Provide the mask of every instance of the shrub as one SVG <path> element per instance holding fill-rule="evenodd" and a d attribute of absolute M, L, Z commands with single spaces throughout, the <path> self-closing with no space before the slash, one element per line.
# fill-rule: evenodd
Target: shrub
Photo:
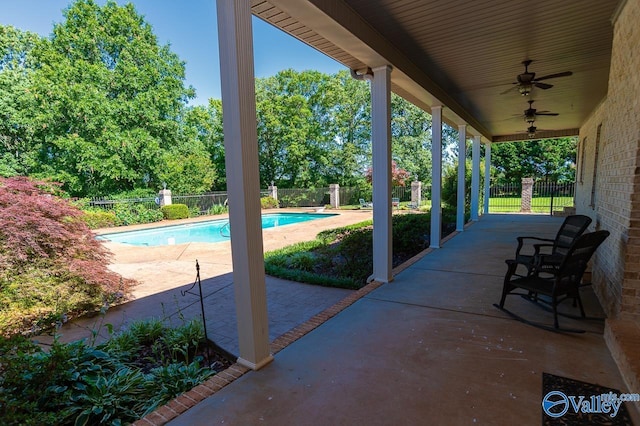
<path fill-rule="evenodd" d="M 368 220 L 355 224 L 319 232 L 315 241 L 296 244 L 265 254 L 265 269 L 268 274 L 287 279 L 314 284 L 357 289 L 363 286 L 373 271 L 373 230 L 372 221 Z M 428 246 L 430 229 L 430 214 L 409 214 L 392 216 L 393 252 L 393 267 L 398 265 L 417 254 Z M 443 212 L 443 236 L 452 230 L 450 224 L 445 221 L 452 216 L 446 208 Z"/>
<path fill-rule="evenodd" d="M 392 218 L 392 227 L 393 249 L 394 254 L 408 254 L 415 255 L 417 252 L 427 248 L 429 242 L 430 222 L 430 214 L 407 214 L 405 215 L 394 215 Z"/>
<path fill-rule="evenodd" d="M 70 315 L 75 315 L 98 309 L 102 304 L 121 298 L 131 282 L 108 270 L 109 253 L 94 236 L 88 226 L 81 218 L 83 213 L 67 200 L 52 195 L 55 185 L 29 179 L 25 177 L 0 179 L 0 289 L 0 335 L 35 332 L 52 325 Z"/>
<path fill-rule="evenodd" d="M 110 227 L 116 226 L 116 215 L 113 211 L 95 210 L 84 210 L 81 218 L 89 227 L 90 229 L 94 229 Z"/>
<path fill-rule="evenodd" d="M 156 222 L 163 219 L 163 214 L 158 208 L 148 208 L 142 203 L 120 202 L 114 205 L 114 211 L 116 218 L 116 226 L 139 224 Z"/>
<path fill-rule="evenodd" d="M 189 217 L 189 209 L 187 205 L 183 204 L 172 204 L 170 205 L 165 205 L 160 209 L 165 219 L 172 220 L 180 219 L 184 219 Z"/>
<path fill-rule="evenodd" d="M 205 359 L 202 323 L 194 320 L 172 330 L 157 320 L 138 322 L 103 344 L 95 347 L 89 345 L 84 341 L 62 343 L 55 339 L 48 353 L 19 335 L 9 339 L 0 338 L 0 417 L 4 424 L 129 424 L 180 394 L 191 389 L 216 372 L 216 368 L 200 366 Z M 210 363 L 215 359 L 211 355 L 206 362 Z"/>
<path fill-rule="evenodd" d="M 201 210 L 199 206 L 188 207 L 189 215 L 189 217 L 199 217 L 201 213 Z"/>
<path fill-rule="evenodd" d="M 457 204 L 458 176 L 458 164 L 457 162 L 447 167 L 445 167 L 442 182 L 442 201 L 444 205 L 449 207 L 455 211 Z M 471 181 L 472 175 L 471 171 L 472 167 L 471 162 L 467 160 L 465 171 L 465 211 L 470 211 L 471 195 Z"/>
<path fill-rule="evenodd" d="M 207 210 L 207 214 L 210 215 L 214 215 L 223 214 L 228 212 L 228 210 L 226 206 L 221 204 L 214 204 Z"/>
<path fill-rule="evenodd" d="M 371 226 L 374 223 L 371 219 L 354 224 L 348 225 L 341 227 L 330 229 L 322 231 L 317 234 L 316 238 L 326 243 L 336 240 L 339 236 L 348 232 L 355 229 Z"/>
<path fill-rule="evenodd" d="M 276 208 L 279 206 L 278 202 L 279 201 L 274 198 L 270 196 L 266 196 L 268 197 L 262 197 L 260 200 L 261 204 L 261 208 L 264 209 Z"/>

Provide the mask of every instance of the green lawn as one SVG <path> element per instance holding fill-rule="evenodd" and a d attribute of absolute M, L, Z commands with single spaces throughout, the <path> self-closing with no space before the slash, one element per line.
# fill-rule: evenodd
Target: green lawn
<path fill-rule="evenodd" d="M 490 213 L 510 213 L 519 212 L 521 207 L 521 197 L 491 197 L 489 204 L 489 209 Z M 532 200 L 532 212 L 537 213 L 549 213 L 551 204 L 551 197 L 534 197 Z M 553 197 L 554 210 L 560 210 L 565 206 L 573 206 L 573 197 Z M 426 211 L 430 210 L 431 204 L 431 200 L 423 200 L 421 204 L 421 210 Z M 360 205 L 340 206 L 341 209 L 360 209 Z M 400 209 L 407 209 L 408 202 L 400 202 Z"/>
<path fill-rule="evenodd" d="M 489 212 L 494 213 L 503 213 L 516 212 L 520 211 L 521 203 L 521 197 L 494 197 L 489 199 Z M 551 197 L 536 197 L 532 199 L 532 212 L 539 213 L 547 213 L 550 211 L 551 201 Z M 573 206 L 573 197 L 553 197 L 554 210 L 559 210 L 564 206 Z"/>

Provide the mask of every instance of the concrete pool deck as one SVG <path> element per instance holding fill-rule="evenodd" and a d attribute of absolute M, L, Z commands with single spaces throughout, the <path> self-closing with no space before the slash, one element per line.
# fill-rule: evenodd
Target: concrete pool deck
<path fill-rule="evenodd" d="M 64 325 L 59 332 L 61 341 L 73 341 L 91 337 L 94 331 L 98 333 L 98 342 L 108 337 L 105 324 L 111 324 L 117 331 L 134 321 L 149 318 L 165 318 L 175 325 L 192 318 L 201 317 L 201 311 L 197 286 L 187 292 L 195 281 L 196 274 L 195 261 L 199 262 L 203 292 L 208 335 L 211 340 L 232 354 L 238 355 L 238 344 L 230 242 L 210 243 L 192 243 L 152 247 L 143 247 L 105 241 L 105 246 L 114 254 L 109 268 L 127 278 L 135 279 L 138 283 L 132 290 L 130 301 L 109 309 L 104 317 L 81 318 Z M 338 302 L 353 291 L 302 284 L 266 276 L 270 340 L 274 339 Z M 327 214 L 340 213 L 316 220 L 263 230 L 263 245 L 266 252 L 298 242 L 313 240 L 318 232 L 371 219 L 372 210 L 352 210 L 348 211 L 326 211 Z M 164 221 L 159 223 L 100 229 L 95 233 L 102 234 L 221 219 L 227 219 L 229 215 L 218 215 L 175 221 Z M 270 213 L 288 213 L 313 212 L 309 209 L 275 209 L 264 211 Z M 51 337 L 42 336 L 39 340 L 45 343 Z"/>

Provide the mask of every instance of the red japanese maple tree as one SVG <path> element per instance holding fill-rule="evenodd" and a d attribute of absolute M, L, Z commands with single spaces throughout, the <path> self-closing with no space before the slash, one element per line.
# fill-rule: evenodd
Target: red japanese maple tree
<path fill-rule="evenodd" d="M 54 195 L 59 185 L 35 180 L 25 177 L 0 178 L 0 294 L 7 305 L 23 306 L 29 313 L 24 313 L 27 317 L 44 313 L 50 316 L 68 315 L 67 310 L 78 313 L 100 307 L 102 303 L 123 297 L 132 281 L 123 279 L 107 268 L 110 254 L 100 241 L 96 240 L 90 229 L 80 218 L 83 213 L 68 200 Z M 51 297 L 39 296 L 39 292 L 46 293 L 59 285 L 65 286 L 64 290 L 53 289 L 61 295 L 67 294 L 66 299 L 73 299 L 78 306 L 70 306 L 67 300 L 56 302 L 57 307 L 45 306 L 33 306 L 51 301 Z M 13 309 L 15 314 L 15 307 L 4 306 L 0 309 Z M 16 294 L 24 300 L 12 300 Z M 0 330 L 0 334 L 6 334 L 6 330 Z M 25 297 L 29 299 L 28 303 L 24 302 Z M 23 291 L 28 287 L 28 294 Z"/>
<path fill-rule="evenodd" d="M 395 186 L 400 186 L 404 187 L 407 180 L 411 177 L 409 172 L 405 170 L 398 167 L 395 161 L 392 161 L 391 168 L 391 172 L 392 184 Z M 373 178 L 373 170 L 370 166 L 365 173 L 365 177 L 367 182 L 371 183 Z"/>

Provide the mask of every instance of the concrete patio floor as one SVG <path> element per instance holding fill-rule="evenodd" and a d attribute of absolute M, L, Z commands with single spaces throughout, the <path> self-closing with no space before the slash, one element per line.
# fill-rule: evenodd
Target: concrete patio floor
<path fill-rule="evenodd" d="M 577 321 L 560 318 L 561 325 L 586 328 L 585 334 L 562 334 L 541 330 L 514 320 L 491 305 L 499 300 L 505 266 L 504 259 L 512 256 L 518 235 L 553 236 L 563 219 L 532 215 L 486 215 L 437 249 L 432 251 L 398 274 L 393 282 L 380 286 L 278 352 L 273 362 L 258 371 L 249 371 L 169 422 L 170 425 L 328 425 L 455 424 L 541 424 L 542 372 L 613 388 L 628 392 L 603 339 L 603 323 L 599 321 Z M 516 297 L 507 298 L 508 308 L 530 318 L 551 322 L 550 314 Z M 588 315 L 602 315 L 590 290 L 584 289 Z M 638 424 L 638 407 L 627 403 L 630 413 Z"/>

